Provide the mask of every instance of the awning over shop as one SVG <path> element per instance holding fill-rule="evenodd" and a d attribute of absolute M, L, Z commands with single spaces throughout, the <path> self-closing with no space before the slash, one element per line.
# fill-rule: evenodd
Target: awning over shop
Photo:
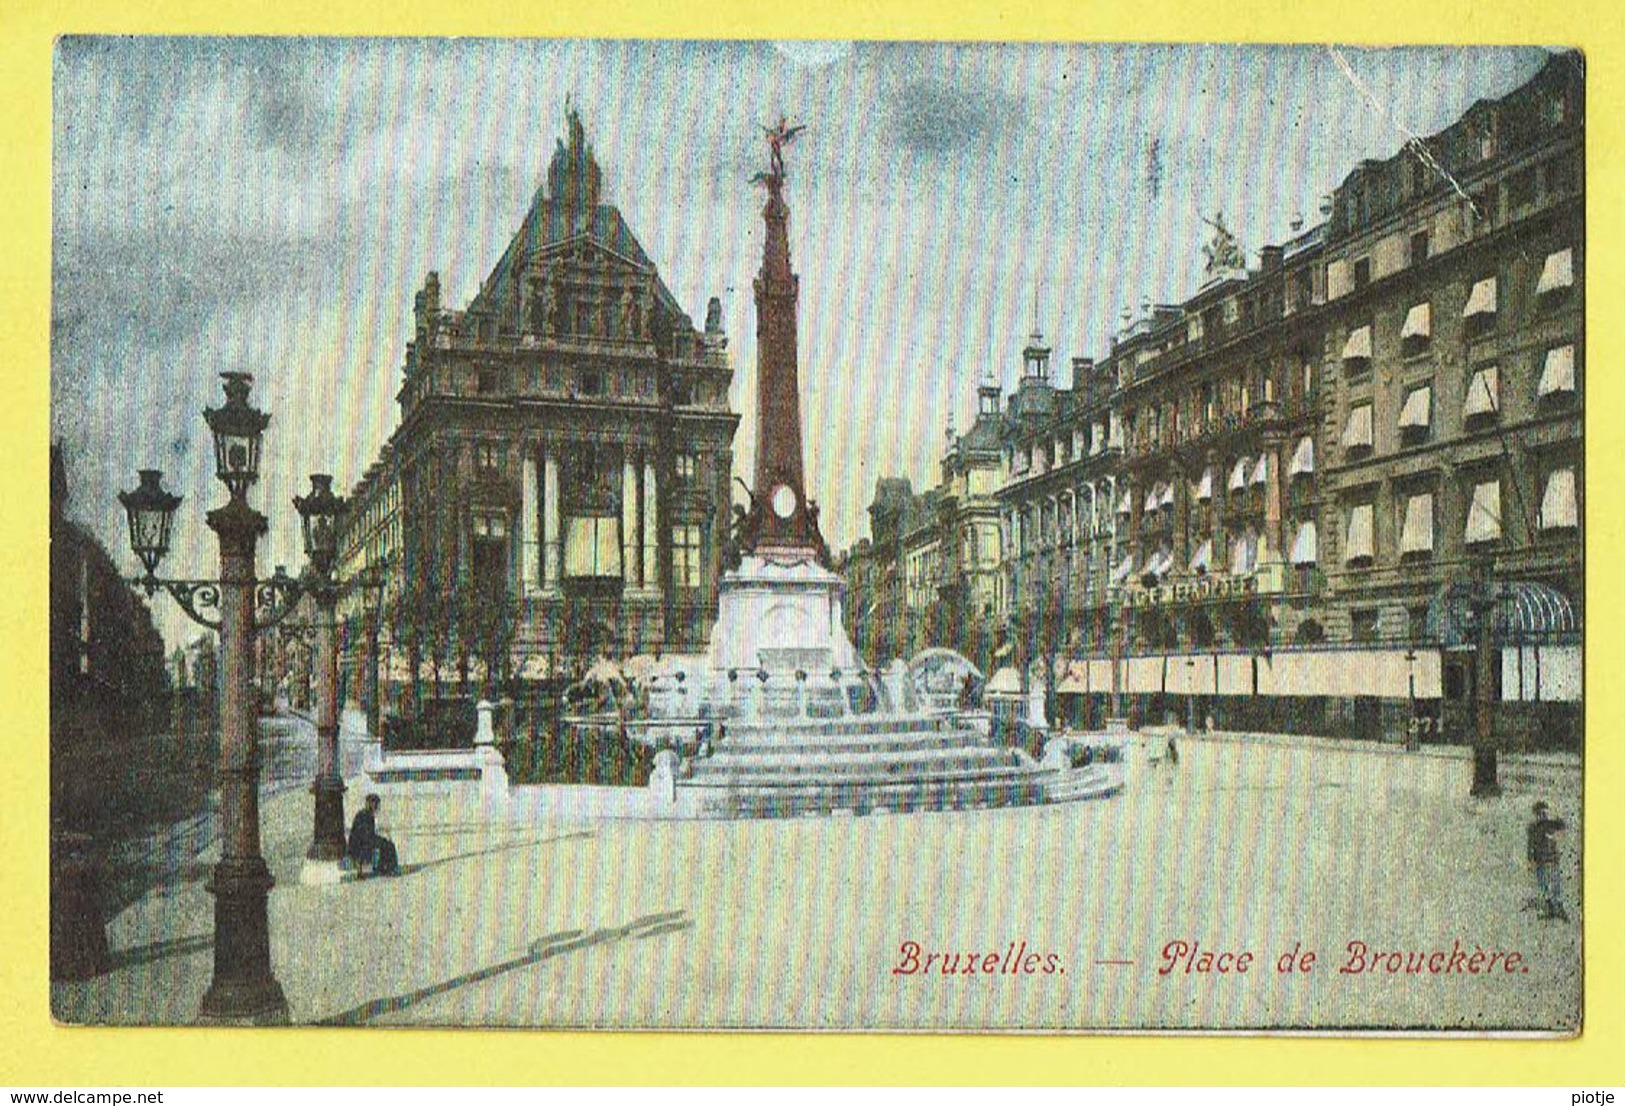
<path fill-rule="evenodd" d="M 1538 387 L 1538 396 L 1543 397 L 1559 393 L 1573 393 L 1576 387 L 1575 376 L 1574 346 L 1572 344 L 1553 348 L 1547 351 Z"/>
<path fill-rule="evenodd" d="M 1083 694 L 1092 690 L 1088 682 L 1088 661 L 1084 659 L 1077 659 L 1058 663 L 1058 671 L 1055 689 L 1056 694 Z"/>
<path fill-rule="evenodd" d="M 1506 701 L 1555 701 L 1578 702 L 1581 698 L 1583 675 L 1582 652 L 1579 645 L 1525 645 L 1501 650 L 1502 670 L 1502 699 Z"/>
<path fill-rule="evenodd" d="M 1241 457 L 1236 462 L 1231 472 L 1227 488 L 1232 491 L 1245 489 L 1248 467 L 1248 461 L 1247 457 Z"/>
<path fill-rule="evenodd" d="M 1570 247 L 1547 255 L 1536 289 L 1536 296 L 1543 296 L 1571 288 L 1574 282 L 1573 267 L 1573 252 Z"/>
<path fill-rule="evenodd" d="M 1214 673 L 1216 661 L 1212 654 L 1169 655 L 1167 662 L 1167 690 L 1169 694 L 1184 695 L 1214 695 Z"/>
<path fill-rule="evenodd" d="M 1174 488 L 1172 482 L 1165 482 L 1162 486 L 1161 492 L 1158 499 L 1158 505 L 1159 509 L 1172 507 L 1174 500 Z"/>
<path fill-rule="evenodd" d="M 1132 507 L 1130 493 L 1127 489 L 1125 489 L 1117 505 L 1117 514 L 1124 516 L 1132 514 Z"/>
<path fill-rule="evenodd" d="M 1268 477 L 1268 453 L 1261 453 L 1257 459 L 1252 475 L 1252 485 L 1263 485 L 1267 483 Z"/>
<path fill-rule="evenodd" d="M 1203 472 L 1195 494 L 1196 501 L 1205 502 L 1211 500 L 1212 495 L 1213 473 L 1212 467 L 1208 466 Z"/>
<path fill-rule="evenodd" d="M 1295 697 L 1363 695 L 1395 699 L 1409 698 L 1414 680 L 1417 699 L 1437 699 L 1441 693 L 1439 652 L 1431 650 L 1408 650 L 1342 650 L 1283 652 L 1259 658 L 1258 694 Z"/>
<path fill-rule="evenodd" d="M 1126 690 L 1132 693 L 1141 694 L 1159 693 L 1162 689 L 1164 668 L 1162 656 L 1129 657 L 1124 663 L 1126 680 Z"/>
<path fill-rule="evenodd" d="M 1014 666 L 1004 666 L 997 670 L 987 684 L 984 690 L 984 694 L 1001 695 L 1019 695 L 1021 691 L 1021 679 L 1019 671 Z"/>
<path fill-rule="evenodd" d="M 1552 585 L 1536 581 L 1496 581 L 1488 585 L 1492 592 L 1495 622 L 1493 636 L 1498 645 L 1519 644 L 1561 643 L 1578 635 L 1580 628 L 1579 620 L 1567 595 Z M 1457 580 L 1441 587 L 1429 604 L 1427 623 L 1429 636 L 1446 648 L 1476 645 L 1475 601 L 1482 585 L 1473 582 Z"/>

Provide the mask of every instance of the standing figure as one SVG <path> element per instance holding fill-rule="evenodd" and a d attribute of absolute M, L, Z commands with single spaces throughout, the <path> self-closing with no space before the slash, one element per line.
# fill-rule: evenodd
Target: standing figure
<path fill-rule="evenodd" d="M 1560 854 L 1556 836 L 1567 828 L 1563 820 L 1551 817 L 1546 802 L 1536 802 L 1532 807 L 1533 819 L 1527 827 L 1527 858 L 1533 869 L 1536 882 L 1542 901 L 1541 918 L 1568 921 L 1568 916 L 1563 906 L 1560 870 Z"/>
<path fill-rule="evenodd" d="M 622 290 L 619 301 L 619 336 L 625 338 L 638 338 L 639 324 L 635 292 L 631 287 L 627 286 Z"/>

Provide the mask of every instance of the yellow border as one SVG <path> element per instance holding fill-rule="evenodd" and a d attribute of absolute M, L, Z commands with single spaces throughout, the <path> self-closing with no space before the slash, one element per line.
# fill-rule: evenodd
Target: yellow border
<path fill-rule="evenodd" d="M 1622 654 L 1622 626 L 1606 588 L 1622 550 L 1625 383 L 1621 317 L 1625 40 L 1616 0 L 1429 0 L 1373 0 L 1308 9 L 1274 0 L 1234 0 L 1200 7 L 1177 0 L 957 4 L 956 12 L 933 0 L 774 5 L 757 0 L 623 0 L 582 10 L 490 0 L 399 0 L 389 5 L 290 0 L 229 7 L 216 0 L 13 1 L 0 6 L 0 306 L 7 399 L 0 406 L 0 471 L 9 486 L 0 531 L 0 562 L 13 570 L 0 602 L 0 714 L 6 736 L 0 785 L 0 1084 L 37 1086 L 233 1084 L 721 1083 L 1514 1084 L 1625 1085 L 1625 899 L 1621 681 L 1610 678 Z M 1588 379 L 1588 703 L 1585 1031 L 1578 1040 L 1564 1042 L 1222 1039 L 495 1033 L 459 1031 L 297 1030 L 258 1033 L 194 1030 L 68 1030 L 52 1027 L 47 1008 L 46 542 L 50 232 L 49 207 L 51 49 L 58 33 L 161 33 L 214 34 L 932 38 L 1055 40 L 1437 42 L 1576 44 L 1586 52 L 1588 81 L 1589 362 L 1604 368 Z"/>

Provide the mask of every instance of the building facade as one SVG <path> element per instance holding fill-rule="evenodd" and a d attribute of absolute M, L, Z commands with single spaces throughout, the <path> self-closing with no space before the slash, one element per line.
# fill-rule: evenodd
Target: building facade
<path fill-rule="evenodd" d="M 1459 738 L 1476 693 L 1462 596 L 1496 589 L 1497 693 L 1512 727 L 1577 732 L 1583 541 L 1584 181 L 1583 77 L 1577 55 L 1559 54 L 1525 85 L 1383 161 L 1361 163 L 1322 204 L 1322 221 L 1257 252 L 1255 265 L 1216 217 L 1202 286 L 1186 301 L 1127 312 L 1105 358 L 1074 357 L 1070 387 L 1058 387 L 1040 334 L 1024 349 L 1022 375 L 998 419 L 1002 455 L 994 494 L 1002 541 L 992 622 L 1003 643 L 997 652 L 1049 684 L 1067 721 L 1089 723 L 1130 709 L 1159 721 L 1172 712 L 1225 724 L 1373 735 L 1441 727 Z M 866 573 L 880 579 L 886 554 L 877 529 Z"/>
<path fill-rule="evenodd" d="M 716 584 L 728 517 L 733 435 L 739 418 L 728 408 L 731 373 L 717 299 L 712 299 L 703 332 L 684 314 L 616 207 L 601 201 L 601 173 L 579 118 L 572 111 L 545 183 L 504 254 L 464 310 L 446 308 L 434 272 L 416 296 L 414 339 L 408 344 L 399 394 L 400 421 L 379 458 L 353 492 L 340 539 L 345 573 L 385 565 L 386 669 L 395 680 L 431 671 L 433 678 L 547 680 L 567 676 L 597 656 L 701 650 L 715 614 Z"/>
<path fill-rule="evenodd" d="M 990 379 L 978 388 L 978 414 L 965 434 L 947 433 L 938 486 L 918 494 L 905 477 L 881 477 L 869 510 L 871 538 L 863 539 L 841 558 L 838 568 L 848 585 L 848 634 L 863 655 L 880 664 L 932 647 L 953 647 L 984 668 L 992 661 L 999 639 L 995 626 L 1003 589 L 1000 518 L 996 495 L 1001 476 L 1003 424 L 999 386 Z"/>

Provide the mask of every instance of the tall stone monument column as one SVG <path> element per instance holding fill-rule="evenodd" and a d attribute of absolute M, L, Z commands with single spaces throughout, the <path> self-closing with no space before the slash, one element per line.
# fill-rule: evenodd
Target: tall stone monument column
<path fill-rule="evenodd" d="M 770 148 L 770 168 L 754 179 L 768 188 L 769 198 L 763 212 L 766 231 L 761 269 L 754 282 L 758 329 L 758 405 L 755 478 L 753 500 L 747 526 L 752 550 L 788 549 L 820 551 L 823 545 L 814 517 L 809 513 L 804 481 L 797 356 L 797 304 L 799 281 L 791 268 L 787 231 L 789 210 L 782 194 L 786 178 L 782 151 L 802 129 L 781 121 L 766 132 Z"/>

